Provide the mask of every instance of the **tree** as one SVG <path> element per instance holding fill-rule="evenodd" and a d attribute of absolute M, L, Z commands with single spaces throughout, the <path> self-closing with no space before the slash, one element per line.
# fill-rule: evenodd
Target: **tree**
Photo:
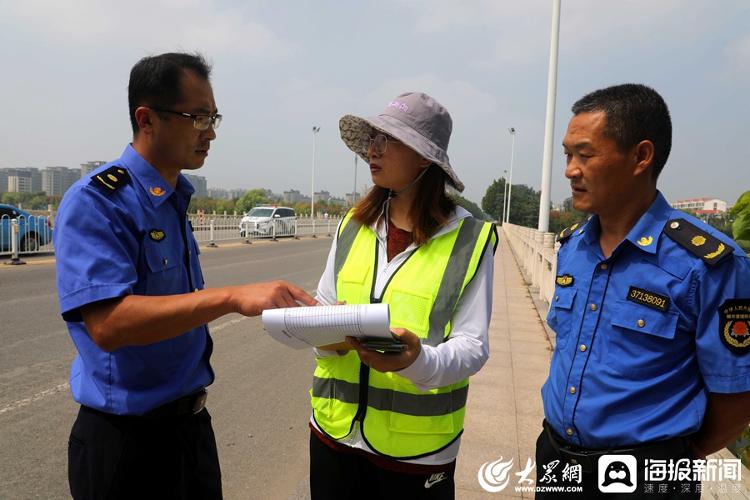
<path fill-rule="evenodd" d="M 242 197 L 238 199 L 235 205 L 235 209 L 239 212 L 244 213 L 255 207 L 255 206 L 268 203 L 267 193 L 265 189 L 253 189 L 246 192 Z"/>
<path fill-rule="evenodd" d="M 550 212 L 549 225 L 549 232 L 559 233 L 564 229 L 569 227 L 576 223 L 579 223 L 585 219 L 585 215 L 581 212 L 572 210 L 571 211 L 563 210 L 554 210 Z"/>
<path fill-rule="evenodd" d="M 463 197 L 457 193 L 449 195 L 449 196 L 456 204 L 462 207 L 468 211 L 476 218 L 482 220 L 488 220 L 487 214 L 486 214 L 473 202 Z"/>
<path fill-rule="evenodd" d="M 731 214 L 734 219 L 732 226 L 732 233 L 733 237 L 737 242 L 745 251 L 750 253 L 750 191 L 747 191 L 740 196 L 732 209 Z"/>
<path fill-rule="evenodd" d="M 526 185 L 521 184 L 517 185 L 512 185 L 509 223 L 536 228 L 538 224 L 539 202 L 541 193 Z M 488 188 L 482 200 L 482 209 L 497 220 L 501 219 L 503 214 L 505 179 L 501 178 L 494 181 Z"/>
<path fill-rule="evenodd" d="M 494 181 L 487 189 L 481 203 L 482 210 L 499 221 L 501 220 L 503 212 L 503 207 L 505 203 L 505 198 L 506 182 L 505 178 L 501 178 Z"/>

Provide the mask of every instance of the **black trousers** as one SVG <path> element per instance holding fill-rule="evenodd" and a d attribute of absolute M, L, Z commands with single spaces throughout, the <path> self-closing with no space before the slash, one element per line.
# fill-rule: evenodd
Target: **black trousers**
<path fill-rule="evenodd" d="M 378 467 L 361 455 L 354 453 L 342 453 L 332 449 L 311 433 L 310 440 L 310 483 L 312 500 L 369 500 L 428 499 L 451 500 L 455 499 L 454 469 L 455 463 L 445 472 L 434 474 L 411 474 L 395 472 Z"/>
<path fill-rule="evenodd" d="M 74 499 L 222 499 L 221 476 L 216 445 L 210 416 L 206 408 L 197 414 L 189 414 L 156 419 L 108 414 L 82 406 L 71 431 L 68 450 L 68 471 L 71 494 Z"/>
<path fill-rule="evenodd" d="M 566 465 L 573 465 L 567 457 L 562 456 L 555 448 L 547 430 L 545 428 L 538 437 L 536 445 L 536 486 L 548 488 L 548 491 L 536 491 L 535 499 L 552 499 L 567 498 L 621 500 L 664 500 L 668 499 L 683 500 L 700 500 L 700 482 L 688 481 L 673 482 L 665 481 L 645 483 L 645 459 L 676 460 L 684 458 L 693 459 L 692 454 L 685 441 L 684 447 L 670 447 L 670 451 L 661 451 L 657 448 L 644 454 L 636 453 L 637 471 L 635 475 L 627 477 L 635 486 L 633 493 L 601 493 L 598 459 L 591 460 L 592 470 L 582 473 L 580 483 L 574 480 L 564 480 L 560 474 Z M 607 481 L 605 474 L 614 473 L 612 477 L 623 479 L 626 474 L 618 464 L 607 466 L 602 473 L 605 478 L 602 483 Z M 551 489 L 561 487 L 582 487 L 580 492 L 568 492 Z M 558 461 L 548 476 L 547 481 L 542 481 L 547 470 L 545 466 L 552 465 L 554 461 Z M 555 481 L 550 480 L 551 475 L 555 477 Z"/>

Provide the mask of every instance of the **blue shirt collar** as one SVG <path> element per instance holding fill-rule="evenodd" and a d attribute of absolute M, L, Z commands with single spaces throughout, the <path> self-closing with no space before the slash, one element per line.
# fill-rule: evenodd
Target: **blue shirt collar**
<path fill-rule="evenodd" d="M 122 154 L 120 159 L 128 169 L 131 175 L 141 187 L 151 201 L 155 208 L 161 206 L 175 191 L 181 196 L 189 199 L 194 192 L 194 188 L 181 173 L 178 177 L 176 189 L 173 189 L 169 184 L 150 163 L 147 162 L 139 153 L 135 151 L 131 144 L 128 144 Z"/>
<path fill-rule="evenodd" d="M 657 191 L 657 196 L 649 208 L 639 219 L 635 225 L 629 232 L 625 238 L 625 241 L 629 241 L 632 246 L 650 254 L 655 254 L 657 250 L 659 237 L 663 230 L 664 226 L 669 219 L 672 211 L 672 208 L 663 196 L 660 191 Z M 598 216 L 594 215 L 586 225 L 584 233 L 582 236 L 587 245 L 598 245 L 600 229 Z"/>

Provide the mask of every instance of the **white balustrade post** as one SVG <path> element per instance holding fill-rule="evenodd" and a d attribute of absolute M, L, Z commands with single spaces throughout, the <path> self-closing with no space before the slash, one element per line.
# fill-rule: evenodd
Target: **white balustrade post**
<path fill-rule="evenodd" d="M 215 226 L 215 220 L 211 218 L 210 223 L 210 228 L 209 226 L 210 232 L 210 241 L 208 245 L 206 246 L 214 248 L 218 246 L 215 242 L 214 233 L 215 229 L 214 224 Z"/>
<path fill-rule="evenodd" d="M 11 248 L 12 256 L 10 261 L 6 262 L 6 264 L 11 265 L 22 265 L 27 263 L 21 260 L 19 256 L 19 252 L 20 242 L 19 244 L 20 233 L 19 222 L 17 218 L 11 219 Z"/>
<path fill-rule="evenodd" d="M 537 230 L 534 234 L 534 254 L 533 258 L 532 285 L 541 287 L 542 282 L 541 278 L 543 259 L 543 244 L 544 232 Z"/>
<path fill-rule="evenodd" d="M 244 232 L 244 234 L 245 238 L 243 243 L 248 244 L 253 244 L 250 240 L 250 236 L 249 223 L 247 222 L 243 222 Z"/>
<path fill-rule="evenodd" d="M 556 259 L 556 255 L 554 249 L 554 244 L 555 234 L 550 232 L 543 232 L 543 264 L 541 278 L 542 282 L 539 289 L 539 298 L 550 304 L 551 302 L 554 291 L 554 276 L 552 272 L 553 263 Z"/>

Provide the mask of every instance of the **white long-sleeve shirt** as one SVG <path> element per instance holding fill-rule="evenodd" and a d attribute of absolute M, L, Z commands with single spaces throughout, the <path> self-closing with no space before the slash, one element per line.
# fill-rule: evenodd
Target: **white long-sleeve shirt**
<path fill-rule="evenodd" d="M 399 375 L 408 379 L 420 389 L 425 390 L 446 386 L 464 379 L 478 372 L 489 357 L 488 331 L 492 305 L 492 281 L 494 266 L 493 246 L 488 244 L 474 277 L 465 289 L 458 303 L 451 322 L 453 328 L 446 341 L 437 346 L 422 345 L 421 353 L 411 365 L 399 371 Z M 386 227 L 382 220 L 373 227 L 378 241 L 378 257 L 373 296 L 381 299 L 389 279 L 418 246 L 413 243 L 388 263 L 387 254 Z M 326 268 L 321 277 L 317 290 L 317 300 L 324 304 L 335 304 L 337 300 L 334 265 L 337 242 L 335 238 L 328 257 Z M 429 465 L 445 464 L 455 460 L 460 444 L 460 437 L 448 447 L 432 455 L 405 462 Z M 337 442 L 373 453 L 362 437 L 358 423 L 355 424 L 352 434 Z M 456 228 L 460 220 L 471 215 L 464 209 L 458 206 L 450 220 L 431 238 L 435 238 Z M 316 356 L 322 357 L 339 355 L 334 352 L 314 349 Z M 311 423 L 318 428 L 312 417 Z"/>

